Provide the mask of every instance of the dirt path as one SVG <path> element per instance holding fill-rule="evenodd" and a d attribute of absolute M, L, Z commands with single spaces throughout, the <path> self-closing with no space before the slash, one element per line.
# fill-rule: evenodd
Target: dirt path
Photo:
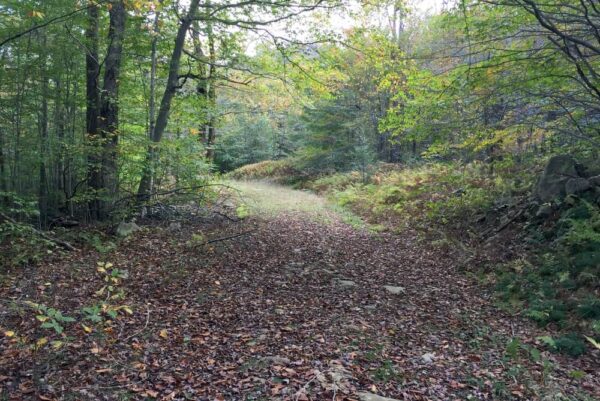
<path fill-rule="evenodd" d="M 26 352 L 4 338 L 1 343 L 3 353 L 0 362 L 0 382 L 15 399 L 87 399 L 242 400 L 358 400 L 362 391 L 403 400 L 452 400 L 571 399 L 592 400 L 600 387 L 594 355 L 574 360 L 543 353 L 536 359 L 530 350 L 541 331 L 494 308 L 487 291 L 455 269 L 452 254 L 428 247 L 410 232 L 403 235 L 374 234 L 345 225 L 324 200 L 309 194 L 265 184 L 237 183 L 255 215 L 236 223 L 225 218 L 184 222 L 180 230 L 151 226 L 104 257 L 92 252 L 58 260 L 41 268 L 34 277 L 36 283 L 61 283 L 29 293 L 32 298 L 70 312 L 91 299 L 98 286 L 94 271 L 97 260 L 109 261 L 130 273 L 125 281 L 126 301 L 135 311 L 104 328 L 97 325 L 91 335 L 74 326 L 64 330 L 71 338 L 69 344 L 57 351 Z M 22 319 L 9 310 L 3 317 L 3 326 L 14 324 L 18 331 L 34 330 L 35 319 Z M 1 297 L 24 299 L 18 281 L 3 284 Z M 234 239 L 203 245 L 208 240 L 238 234 L 247 233 Z M 583 379 L 569 377 L 574 370 L 583 372 Z M 41 336 L 39 327 L 30 336 Z"/>

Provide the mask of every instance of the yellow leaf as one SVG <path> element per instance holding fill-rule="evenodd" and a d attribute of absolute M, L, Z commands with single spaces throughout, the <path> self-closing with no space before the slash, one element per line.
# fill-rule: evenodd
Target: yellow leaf
<path fill-rule="evenodd" d="M 61 341 L 52 341 L 51 344 L 53 349 L 57 350 L 61 348 L 62 347 L 64 343 Z"/>
<path fill-rule="evenodd" d="M 97 269 L 97 271 L 100 273 L 105 273 L 106 271 L 106 269 L 104 267 L 100 266 Z"/>
<path fill-rule="evenodd" d="M 113 263 L 109 263 L 111 262 L 105 264 L 105 268 L 108 269 L 112 267 L 113 267 Z"/>
<path fill-rule="evenodd" d="M 128 314 L 133 314 L 133 313 L 132 309 L 128 306 L 126 305 L 124 305 L 119 308 L 124 311 Z"/>
<path fill-rule="evenodd" d="M 593 338 L 587 336 L 585 337 L 595 348 L 600 349 L 600 343 L 598 342 Z"/>
<path fill-rule="evenodd" d="M 159 334 L 159 336 L 165 339 L 167 339 L 169 337 L 168 332 L 166 329 L 162 329 Z"/>
<path fill-rule="evenodd" d="M 92 328 L 90 328 L 90 327 L 83 324 L 81 324 L 82 327 L 85 333 L 90 333 L 92 332 Z"/>
<path fill-rule="evenodd" d="M 36 345 L 37 347 L 41 347 L 45 345 L 48 341 L 46 337 L 41 337 L 43 338 L 38 339 L 36 343 Z"/>
<path fill-rule="evenodd" d="M 5 336 L 9 337 L 13 337 L 15 334 L 15 332 L 10 330 L 4 332 Z"/>
<path fill-rule="evenodd" d="M 48 316 L 41 315 L 37 315 L 36 318 L 39 321 L 43 323 L 44 322 L 47 320 L 48 320 Z"/>

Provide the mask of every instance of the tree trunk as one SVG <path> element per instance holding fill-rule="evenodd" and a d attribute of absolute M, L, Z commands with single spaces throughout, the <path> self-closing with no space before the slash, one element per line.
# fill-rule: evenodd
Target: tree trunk
<path fill-rule="evenodd" d="M 207 31 L 208 35 L 209 57 L 208 86 L 208 100 L 209 114 L 207 131 L 206 150 L 206 158 L 211 162 L 214 158 L 214 148 L 216 132 L 215 126 L 216 122 L 215 114 L 216 110 L 216 90 L 215 85 L 216 55 L 213 30 L 211 24 L 209 23 Z"/>
<path fill-rule="evenodd" d="M 110 203 L 107 197 L 113 197 L 118 191 L 117 150 L 119 130 L 119 100 L 118 95 L 120 71 L 122 62 L 122 54 L 126 17 L 124 0 L 111 2 L 112 6 L 109 12 L 110 18 L 108 41 L 109 45 L 105 62 L 103 85 L 100 104 L 100 115 L 98 129 L 101 135 L 103 148 L 102 155 L 101 175 L 102 187 L 105 196 L 100 203 L 99 219 L 105 219 L 108 214 Z"/>
<path fill-rule="evenodd" d="M 5 161 L 4 150 L 5 145 L 4 140 L 4 132 L 0 127 L 0 192 L 5 193 L 7 192 L 7 184 L 5 170 Z M 7 204 L 7 197 L 3 194 L 0 198 L 0 207 Z"/>
<path fill-rule="evenodd" d="M 5 167 L 5 150 L 4 131 L 3 127 L 0 127 L 0 192 L 5 193 L 8 191 Z M 0 197 L 0 207 L 7 205 L 8 201 L 8 197 L 3 194 Z M 6 52 L 2 52 L 2 56 L 0 59 L 0 64 L 3 64 L 5 57 Z M 0 83 L 4 82 L 0 78 Z M 0 87 L 0 92 L 2 91 Z"/>
<path fill-rule="evenodd" d="M 96 5 L 89 4 L 88 13 L 88 25 L 85 34 L 87 42 L 86 67 L 86 131 L 89 148 L 88 152 L 88 170 L 87 175 L 88 185 L 91 192 L 92 198 L 88 204 L 91 219 L 99 219 L 100 215 L 100 192 L 102 187 L 101 174 L 101 156 L 100 139 L 98 133 L 99 104 L 100 100 L 98 79 L 100 72 L 98 45 L 98 35 L 99 11 Z"/>
<path fill-rule="evenodd" d="M 160 13 L 157 11 L 155 15 L 154 26 L 154 33 L 155 35 L 152 41 L 151 52 L 151 65 L 150 84 L 149 103 L 148 126 L 148 137 L 149 141 L 153 141 L 155 127 L 156 111 L 155 99 L 156 93 L 156 81 L 157 59 L 157 48 L 159 24 Z M 150 179 L 149 186 L 149 192 L 152 192 L 154 185 L 156 162 L 156 154 L 153 150 L 148 156 L 147 164 L 144 169 L 149 169 L 150 173 L 149 174 Z"/>
<path fill-rule="evenodd" d="M 150 144 L 147 151 L 146 164 L 138 189 L 138 200 L 147 200 L 152 190 L 152 180 L 153 172 L 151 166 L 153 161 L 157 162 L 156 144 L 160 142 L 166 128 L 167 124 L 172 100 L 175 94 L 178 85 L 180 60 L 182 55 L 187 34 L 198 8 L 200 0 L 191 0 L 187 15 L 182 19 L 176 35 L 175 44 L 171 57 L 167 82 L 161 101 L 152 138 L 153 144 Z"/>
<path fill-rule="evenodd" d="M 48 224 L 48 179 L 47 175 L 48 147 L 48 94 L 49 90 L 47 65 L 46 44 L 46 36 L 44 35 L 42 39 L 42 48 L 40 74 L 42 80 L 41 85 L 41 101 L 40 110 L 38 116 L 38 126 L 40 142 L 39 173 L 38 204 L 40 227 L 42 229 L 46 229 Z"/>
<path fill-rule="evenodd" d="M 193 36 L 194 50 L 194 54 L 198 62 L 198 76 L 200 77 L 197 83 L 196 90 L 198 96 L 201 100 L 201 104 L 204 108 L 204 110 L 200 110 L 200 115 L 199 117 L 201 121 L 199 128 L 199 141 L 205 145 L 207 140 L 206 107 L 208 96 L 208 79 L 205 56 L 202 48 L 202 44 L 200 38 L 200 28 L 198 22 L 194 21 L 194 27 L 195 35 Z"/>

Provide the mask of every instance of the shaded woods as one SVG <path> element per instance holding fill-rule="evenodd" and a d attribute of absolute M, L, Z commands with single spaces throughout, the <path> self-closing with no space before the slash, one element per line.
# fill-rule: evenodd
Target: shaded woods
<path fill-rule="evenodd" d="M 247 0 L 4 0 L 0 6 L 0 400 L 331 400 L 335 401 L 462 400 L 596 400 L 600 391 L 600 103 L 600 6 L 592 0 L 374 0 Z"/>

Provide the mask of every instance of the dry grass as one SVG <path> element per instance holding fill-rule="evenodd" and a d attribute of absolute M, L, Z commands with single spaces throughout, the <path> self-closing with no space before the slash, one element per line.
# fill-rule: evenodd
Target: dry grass
<path fill-rule="evenodd" d="M 310 192 L 292 189 L 263 181 L 232 181 L 227 184 L 240 191 L 239 196 L 240 200 L 248 206 L 250 213 L 261 215 L 276 215 L 282 213 L 296 212 L 319 216 L 330 216 L 333 212 L 327 200 Z"/>

